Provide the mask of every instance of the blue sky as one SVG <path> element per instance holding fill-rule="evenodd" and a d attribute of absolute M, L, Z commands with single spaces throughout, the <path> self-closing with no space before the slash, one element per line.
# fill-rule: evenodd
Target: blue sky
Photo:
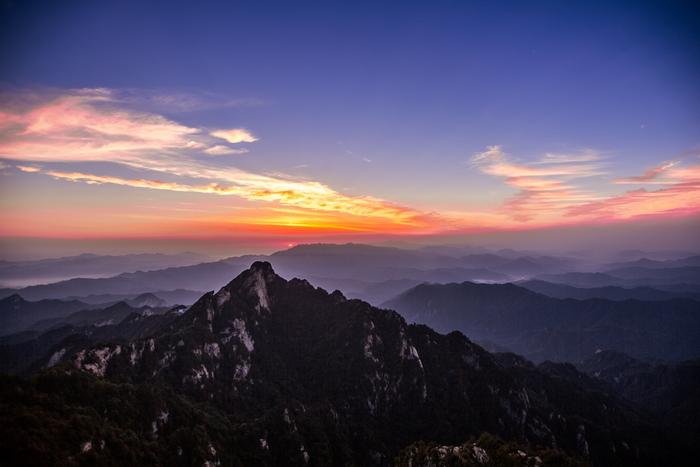
<path fill-rule="evenodd" d="M 28 94 L 73 95 L 76 89 L 106 89 L 120 97 L 116 105 L 128 111 L 147 112 L 192 128 L 246 128 L 259 139 L 247 147 L 249 154 L 208 161 L 212 167 L 231 166 L 250 173 L 315 181 L 349 197 L 371 197 L 449 219 L 448 228 L 468 228 L 463 219 L 476 212 L 487 217 L 477 225 L 511 225 L 498 219 L 523 189 L 503 171 L 473 164 L 474 157 L 497 145 L 499 161 L 538 167 L 545 155 L 596 153 L 598 171 L 577 178 L 574 189 L 597 194 L 577 203 L 624 195 L 626 187 L 611 181 L 636 176 L 673 160 L 675 169 L 697 166 L 700 136 L 700 16 L 690 3 L 656 2 L 204 2 L 184 1 L 158 2 L 4 2 L 0 31 L 0 80 L 9 109 L 15 96 Z M 109 204 L 115 190 L 131 201 L 143 197 L 144 188 L 124 187 L 80 187 L 35 173 L 9 173 L 4 192 L 31 213 L 37 197 L 20 190 L 20 185 L 72 203 L 88 194 Z M 131 173 L 119 165 L 41 159 L 43 166 L 124 176 Z M 693 211 L 686 196 L 668 210 Z M 2 156 L 11 162 L 30 160 L 11 151 Z M 227 204 L 245 206 L 246 201 L 227 199 Z M 687 173 L 672 178 L 687 184 Z M 659 187 L 639 185 L 631 188 L 655 189 Z M 551 222 L 553 212 L 540 223 Z"/>

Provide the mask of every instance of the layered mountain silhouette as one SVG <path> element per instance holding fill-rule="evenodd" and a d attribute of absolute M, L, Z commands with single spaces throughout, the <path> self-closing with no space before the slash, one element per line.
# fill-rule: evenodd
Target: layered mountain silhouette
<path fill-rule="evenodd" d="M 579 362 L 599 349 L 621 351 L 642 359 L 685 360 L 700 355 L 700 302 L 687 299 L 657 301 L 588 299 L 580 300 L 551 298 L 512 284 L 477 284 L 466 282 L 459 284 L 421 284 L 385 303 L 385 307 L 397 310 L 409 321 L 426 324 L 441 332 L 460 330 L 475 340 L 490 342 L 536 361 L 549 360 Z"/>
<path fill-rule="evenodd" d="M 661 290 L 650 287 L 639 287 L 627 288 L 615 286 L 597 287 L 586 288 L 554 283 L 534 279 L 530 280 L 517 282 L 517 285 L 528 289 L 535 292 L 555 298 L 571 298 L 581 300 L 595 298 L 599 298 L 619 301 L 626 300 L 658 301 L 669 300 L 676 298 L 689 298 L 697 300 L 700 299 L 700 291 L 694 293 L 690 292 Z"/>
<path fill-rule="evenodd" d="M 37 321 L 64 317 L 80 310 L 91 308 L 88 304 L 75 300 L 66 301 L 49 299 L 32 302 L 26 300 L 18 294 L 14 294 L 10 296 L 0 300 L 0 335 L 12 334 L 16 332 L 25 330 Z"/>
<path fill-rule="evenodd" d="M 566 284 L 576 287 L 590 288 L 595 287 L 609 287 L 609 286 L 630 288 L 637 287 L 651 287 L 667 291 L 700 292 L 700 267 L 684 267 L 664 269 L 634 267 L 619 269 L 603 272 L 571 272 L 556 274 L 546 274 L 535 277 L 537 279 L 554 283 Z"/>
<path fill-rule="evenodd" d="M 534 255 L 509 251 L 464 255 L 464 249 L 432 248 L 413 250 L 350 243 L 346 244 L 319 244 L 301 245 L 269 255 L 235 257 L 188 266 L 162 269 L 152 268 L 100 278 L 78 278 L 16 289 L 0 289 L 0 297 L 18 293 L 27 300 L 38 300 L 48 298 L 73 298 L 92 303 L 126 299 L 145 292 L 152 292 L 171 303 L 193 303 L 187 297 L 176 293 L 179 288 L 188 291 L 201 291 L 222 286 L 256 260 L 267 260 L 285 277 L 304 277 L 327 289 L 341 289 L 349 296 L 361 298 L 376 305 L 413 285 L 423 282 L 504 282 L 542 274 L 554 274 L 568 271 L 576 266 L 576 261 L 566 258 Z M 400 290 L 396 288 L 401 283 L 409 285 Z M 8 266 L 8 275 L 12 268 Z"/>
<path fill-rule="evenodd" d="M 115 256 L 88 254 L 67 257 L 36 260 L 16 261 L 0 261 L 0 284 L 8 282 L 15 283 L 29 282 L 38 283 L 44 283 L 72 277 L 104 277 L 126 272 L 131 272 L 197 264 L 206 260 L 205 256 L 193 253 L 183 253 L 179 254 L 135 254 Z"/>
<path fill-rule="evenodd" d="M 42 459 L 43 463 L 75 461 L 185 465 L 388 465 L 421 440 L 455 446 L 486 432 L 520 443 L 550 449 L 596 465 L 657 465 L 661 462 L 682 462 L 688 452 L 668 434 L 654 427 L 655 419 L 589 384 L 590 379 L 569 366 L 537 367 L 518 356 L 505 361 L 487 352 L 457 331 L 444 335 L 422 325 L 409 325 L 397 312 L 376 308 L 359 300 L 348 300 L 339 292 L 328 293 L 301 279 L 284 280 L 265 262 L 257 262 L 217 292 L 207 293 L 182 314 L 177 310 L 147 334 L 107 336 L 99 340 L 70 337 L 53 346 L 41 363 L 46 369 L 29 381 L 3 379 L 0 388 L 9 410 L 3 412 L 2 437 L 10 442 L 5 454 L 8 459 Z M 52 430 L 62 430 L 71 436 L 53 436 Z"/>

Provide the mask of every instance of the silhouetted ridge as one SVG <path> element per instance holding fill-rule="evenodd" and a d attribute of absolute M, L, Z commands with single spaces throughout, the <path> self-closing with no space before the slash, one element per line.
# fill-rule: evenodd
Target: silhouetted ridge
<path fill-rule="evenodd" d="M 635 358 L 677 360 L 692 358 L 700 354 L 700 301 L 678 298 L 666 301 L 614 300 L 593 298 L 582 300 L 552 298 L 513 284 L 477 284 L 465 282 L 460 284 L 421 284 L 386 302 L 381 306 L 397 310 L 409 321 L 427 324 L 442 333 L 457 329 L 479 342 L 488 342 L 522 355 L 536 362 L 545 360 L 579 362 L 598 349 L 624 350 Z"/>
<path fill-rule="evenodd" d="M 155 322 L 146 335 L 131 328 L 138 316 L 122 323 L 124 337 L 133 331 L 134 339 L 106 339 L 97 344 L 76 338 L 54 346 L 41 365 L 74 373 L 76 381 L 87 374 L 115 385 L 127 384 L 139 390 L 120 399 L 120 408 L 139 404 L 137 395 L 154 388 L 166 388 L 207 414 L 197 417 L 197 434 L 191 432 L 177 401 L 159 395 L 143 412 L 149 423 L 128 421 L 100 406 L 99 390 L 79 402 L 102 423 L 128 430 L 150 443 L 150 452 L 181 451 L 188 459 L 225 465 L 389 465 L 401 449 L 423 439 L 443 444 L 458 443 L 485 432 L 532 445 L 556 447 L 584 461 L 601 465 L 658 463 L 654 445 L 674 446 L 665 434 L 655 430 L 651 422 L 607 395 L 576 384 L 576 369 L 566 367 L 566 378 L 554 377 L 515 357 L 497 359 L 456 330 L 444 336 L 423 325 L 410 325 L 395 311 L 375 308 L 360 300 L 347 300 L 337 291 L 330 294 L 302 279 L 284 280 L 265 262 L 255 262 L 218 291 L 205 294 L 184 313 L 164 323 Z M 501 290 L 538 297 L 514 286 L 503 286 Z M 481 291 L 483 287 L 468 283 L 469 290 Z M 10 407 L 21 411 L 23 398 Z M 81 382 L 81 387 L 93 387 L 93 382 Z"/>

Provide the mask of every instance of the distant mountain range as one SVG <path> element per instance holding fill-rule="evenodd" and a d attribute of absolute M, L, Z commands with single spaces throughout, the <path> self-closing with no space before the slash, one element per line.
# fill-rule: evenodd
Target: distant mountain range
<path fill-rule="evenodd" d="M 594 379 L 565 364 L 534 365 L 517 356 L 506 358 L 490 354 L 458 332 L 442 335 L 423 325 L 409 325 L 399 314 L 319 289 L 300 279 L 285 280 L 276 274 L 269 263 L 256 262 L 217 292 L 207 293 L 185 312 L 174 311 L 156 317 L 135 313 L 119 324 L 89 328 L 102 334 L 97 340 L 84 331 L 58 340 L 36 364 L 41 369 L 30 380 L 0 377 L 0 396 L 6 408 L 0 412 L 0 436 L 5 442 L 3 457 L 8 463 L 94 463 L 186 465 L 413 465 L 413 460 L 433 455 L 438 446 L 458 445 L 450 453 L 468 455 L 474 464 L 515 455 L 513 465 L 538 465 L 544 456 L 549 465 L 629 465 L 692 464 L 691 448 L 677 441 L 672 431 L 656 428 L 657 419 L 600 390 Z M 492 287 L 512 302 L 528 297 L 553 301 L 516 286 L 470 285 L 466 287 Z M 158 323 L 146 332 L 122 333 L 114 330 L 149 318 Z M 515 444 L 505 444 L 483 432 L 526 446 L 522 458 Z"/>
<path fill-rule="evenodd" d="M 48 299 L 35 302 L 30 302 L 15 294 L 0 300 L 0 335 L 10 334 L 27 329 L 37 321 L 63 317 L 75 312 L 86 309 L 91 308 L 91 306 L 76 300 L 67 301 Z"/>
<path fill-rule="evenodd" d="M 613 263 L 603 266 L 602 270 L 606 271 L 633 268 L 659 269 L 663 269 L 689 267 L 700 267 L 700 255 L 694 255 L 677 259 L 660 261 L 647 258 L 641 258 L 637 260 L 617 263 Z"/>
<path fill-rule="evenodd" d="M 148 310 L 152 313 L 157 313 L 167 307 L 167 302 L 153 294 L 145 293 L 128 300 L 98 304 L 90 304 L 75 300 L 61 300 L 47 299 L 34 302 L 26 300 L 16 294 L 0 300 L 0 337 L 24 331 L 39 331 L 66 324 L 76 325 L 113 324 L 118 323 L 133 311 Z"/>
<path fill-rule="evenodd" d="M 513 351 L 535 361 L 548 360 L 578 362 L 598 349 L 620 350 L 643 359 L 683 360 L 700 355 L 700 302 L 687 299 L 656 301 L 590 299 L 580 300 L 551 298 L 512 284 L 477 284 L 467 282 L 459 284 L 421 284 L 384 303 L 383 307 L 399 311 L 408 321 L 427 324 L 440 332 L 458 330 L 478 341 L 488 341 Z"/>
<path fill-rule="evenodd" d="M 676 292 L 656 289 L 651 287 L 640 287 L 626 288 L 615 286 L 583 288 L 575 287 L 564 284 L 559 284 L 538 280 L 519 281 L 515 284 L 529 290 L 555 298 L 569 298 L 582 300 L 586 299 L 597 298 L 620 301 L 625 300 L 657 301 L 670 300 L 674 298 L 687 298 L 700 300 L 700 291 L 696 292 L 686 292 L 680 291 Z"/>
<path fill-rule="evenodd" d="M 38 300 L 48 297 L 61 298 L 108 294 L 113 295 L 134 295 L 162 290 L 167 291 L 173 291 L 177 289 L 196 290 L 208 290 L 213 285 L 221 285 L 226 282 L 226 278 L 237 274 L 246 268 L 244 264 L 231 260 L 224 260 L 216 262 L 204 263 L 190 266 L 169 268 L 152 271 L 125 273 L 113 277 L 91 279 L 79 278 L 62 281 L 51 284 L 31 286 L 20 289 L 6 289 L 0 292 L 8 295 L 19 292 L 23 298 L 30 300 Z"/>
<path fill-rule="evenodd" d="M 113 256 L 82 254 L 77 256 L 27 261 L 0 261 L 0 284 L 5 287 L 20 284 L 40 284 L 78 277 L 106 277 L 122 273 L 160 269 L 179 266 L 186 266 L 201 263 L 207 260 L 206 256 L 193 253 L 182 253 L 180 254 L 136 254 Z"/>
<path fill-rule="evenodd" d="M 636 267 L 610 270 L 604 273 L 598 272 L 570 272 L 558 274 L 544 274 L 534 278 L 553 283 L 560 283 L 583 288 L 593 288 L 614 286 L 627 288 L 642 287 L 651 287 L 663 290 L 675 291 L 696 292 L 700 291 L 700 267 L 683 267 L 664 269 Z"/>
<path fill-rule="evenodd" d="M 304 277 L 327 289 L 340 289 L 350 296 L 360 298 L 376 305 L 419 283 L 478 282 L 499 283 L 532 279 L 584 288 L 617 287 L 630 288 L 649 287 L 683 296 L 700 294 L 700 268 L 696 266 L 698 256 L 668 261 L 644 260 L 640 262 L 611 264 L 612 270 L 605 272 L 584 272 L 589 266 L 574 258 L 539 255 L 508 250 L 475 253 L 473 249 L 450 247 L 429 247 L 413 250 L 357 244 L 312 244 L 302 245 L 269 255 L 244 256 L 180 267 L 158 268 L 150 267 L 138 272 L 128 272 L 104 278 L 78 278 L 30 287 L 0 289 L 0 297 L 18 293 L 25 299 L 34 300 L 49 298 L 76 299 L 90 303 L 102 303 L 130 298 L 146 292 L 154 293 L 171 304 L 183 303 L 190 304 L 204 291 L 224 285 L 228 279 L 244 270 L 252 261 L 267 260 L 285 277 Z M 600 290 L 604 299 L 609 291 Z M 586 296 L 593 296 L 593 291 L 588 291 Z"/>

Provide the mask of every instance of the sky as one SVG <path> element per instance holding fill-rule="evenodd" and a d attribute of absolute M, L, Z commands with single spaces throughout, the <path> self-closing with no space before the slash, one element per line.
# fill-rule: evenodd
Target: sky
<path fill-rule="evenodd" d="M 463 1 L 399 2 L 280 2 L 4 1 L 0 5 L 0 258 L 43 241 L 48 255 L 68 241 L 95 250 L 110 244 L 195 245 L 215 244 L 251 250 L 277 248 L 307 241 L 466 238 L 490 233 L 584 231 L 593 227 L 624 232 L 624 226 L 669 225 L 691 239 L 700 208 L 700 14 L 692 2 L 467 2 Z"/>

